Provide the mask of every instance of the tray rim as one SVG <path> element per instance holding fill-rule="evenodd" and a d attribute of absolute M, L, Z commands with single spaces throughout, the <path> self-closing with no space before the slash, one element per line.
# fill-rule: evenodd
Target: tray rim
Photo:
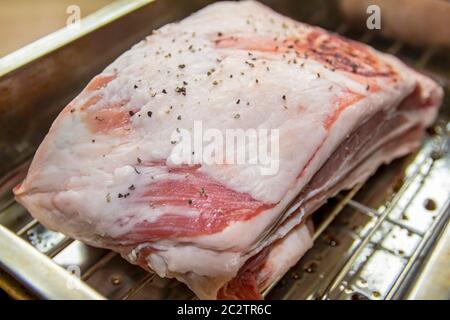
<path fill-rule="evenodd" d="M 81 19 L 79 26 L 66 26 L 35 41 L 27 45 L 0 58 L 0 77 L 3 77 L 28 64 L 43 57 L 88 34 L 126 15 L 139 9 L 144 6 L 157 1 L 155 0 L 117 0 L 103 7 L 91 14 Z"/>

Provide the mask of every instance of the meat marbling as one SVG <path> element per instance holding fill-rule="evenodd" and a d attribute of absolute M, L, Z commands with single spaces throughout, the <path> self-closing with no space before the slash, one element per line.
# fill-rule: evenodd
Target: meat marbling
<path fill-rule="evenodd" d="M 14 191 L 17 199 L 44 225 L 94 246 L 109 248 L 119 252 L 128 260 L 164 277 L 174 277 L 185 283 L 201 298 L 260 298 L 261 291 L 295 264 L 312 244 L 311 233 L 306 218 L 331 196 L 368 178 L 380 165 L 414 150 L 420 143 L 425 128 L 433 122 L 443 95 L 442 89 L 431 80 L 409 68 L 395 58 L 321 29 L 291 20 L 254 1 L 215 3 L 177 23 L 164 26 L 123 54 L 92 81 L 59 115 L 35 155 L 26 178 Z M 256 164 L 211 164 L 199 163 L 178 165 L 171 161 L 176 145 L 171 139 L 172 133 L 179 128 L 190 128 L 200 119 L 204 128 L 215 128 L 221 130 L 262 128 L 279 130 L 279 171 L 272 175 L 263 175 Z"/>

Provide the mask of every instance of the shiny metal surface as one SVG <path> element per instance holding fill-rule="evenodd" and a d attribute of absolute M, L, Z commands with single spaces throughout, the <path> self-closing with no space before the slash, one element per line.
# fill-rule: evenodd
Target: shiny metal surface
<path fill-rule="evenodd" d="M 104 299 L 97 292 L 77 277 L 73 275 L 61 268 L 47 257 L 43 255 L 29 244 L 23 240 L 19 239 L 16 235 L 4 227 L 0 225 L 0 251 L 2 256 L 0 262 L 0 266 L 6 271 L 14 275 L 18 280 L 40 296 L 52 299 Z"/>
<path fill-rule="evenodd" d="M 173 280 L 160 278 L 128 263 L 114 252 L 91 247 L 44 228 L 12 199 L 11 188 L 24 177 L 29 160 L 52 120 L 60 110 L 88 80 L 120 53 L 158 26 L 183 17 L 209 1 L 156 1 L 122 1 L 100 14 L 108 17 L 90 20 L 84 33 L 72 34 L 73 38 L 56 40 L 60 36 L 49 36 L 47 45 L 25 47 L 16 58 L 10 56 L 6 62 L 0 60 L 0 92 L 17 91 L 17 95 L 0 95 L 0 150 L 0 208 L 0 242 L 8 241 L 8 251 L 0 250 L 0 265 L 41 298 L 173 299 L 194 299 L 194 295 L 182 284 Z M 405 61 L 434 77 L 446 88 L 446 100 L 437 125 L 418 152 L 381 168 L 369 181 L 332 199 L 314 215 L 316 229 L 314 246 L 296 266 L 266 292 L 267 299 L 386 299 L 419 298 L 414 292 L 431 278 L 429 269 L 436 273 L 435 252 L 443 252 L 440 244 L 446 233 L 441 232 L 449 219 L 449 201 L 450 189 L 449 116 L 450 62 L 435 49 L 412 49 L 398 42 L 381 39 L 374 33 L 354 34 L 346 24 L 326 17 L 331 9 L 321 1 L 306 1 L 307 5 L 300 7 L 296 1 L 265 1 L 284 14 L 295 13 L 295 18 L 332 29 L 358 40 L 368 42 L 381 50 L 395 53 Z M 76 293 L 67 289 L 66 282 L 69 275 L 65 270 L 79 274 L 83 290 Z M 37 265 L 51 272 L 51 281 L 34 271 Z M 16 286 L 11 279 L 3 277 L 0 286 L 9 289 Z"/>
<path fill-rule="evenodd" d="M 434 248 L 426 258 L 419 272 L 419 276 L 414 281 L 405 296 L 409 299 L 439 299 L 443 297 L 450 297 L 450 268 L 448 267 L 450 264 L 450 223 L 448 223 L 436 244 L 436 248 Z"/>

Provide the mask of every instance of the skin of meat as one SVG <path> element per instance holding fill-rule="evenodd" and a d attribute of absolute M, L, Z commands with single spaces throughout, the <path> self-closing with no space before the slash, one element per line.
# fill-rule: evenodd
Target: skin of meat
<path fill-rule="evenodd" d="M 33 216 L 46 226 L 92 245 L 116 250 L 131 262 L 152 270 L 162 277 L 174 277 L 187 283 L 200 298 L 215 298 L 219 289 L 236 276 L 247 260 L 287 234 L 304 220 L 305 211 L 297 211 L 278 229 L 278 222 L 285 219 L 286 207 L 293 201 L 342 142 L 360 125 L 379 112 L 392 113 L 407 96 L 413 106 L 407 114 L 408 126 L 421 130 L 433 123 L 444 92 L 435 82 L 412 70 L 395 58 L 321 29 L 291 20 L 254 1 L 215 3 L 179 22 L 164 26 L 123 54 L 100 74 L 60 113 L 36 153 L 25 181 L 14 189 L 17 201 L 25 206 Z M 191 128 L 196 120 L 201 120 L 204 128 L 214 128 L 223 132 L 228 129 L 278 129 L 280 138 L 279 169 L 275 175 L 261 175 L 258 165 L 211 164 L 175 165 L 170 160 L 176 147 L 170 136 L 179 128 Z M 375 167 L 413 150 L 417 142 L 374 161 Z"/>

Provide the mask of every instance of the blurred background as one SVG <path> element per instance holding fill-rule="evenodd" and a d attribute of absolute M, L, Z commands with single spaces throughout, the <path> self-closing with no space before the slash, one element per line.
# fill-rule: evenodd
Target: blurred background
<path fill-rule="evenodd" d="M 304 1 L 275 0 L 271 1 L 263 1 L 279 8 L 288 8 L 284 14 L 295 12 L 306 13 L 313 7 L 315 11 L 319 7 L 336 9 L 335 13 L 341 15 L 356 27 L 365 27 L 365 20 L 368 16 L 367 7 L 374 4 L 380 7 L 382 14 L 382 33 L 388 37 L 402 40 L 408 43 L 423 46 L 450 47 L 450 1 L 446 0 L 323 0 Z M 108 4 L 119 0 L 0 0 L 0 57 L 12 52 L 25 45 L 65 26 L 70 14 L 66 12 L 67 8 L 72 5 L 80 6 L 81 12 L 81 18 L 85 17 Z M 207 3 L 212 1 L 190 0 L 186 3 L 197 4 Z M 336 14 L 331 16 L 331 20 L 338 18 Z M 301 14 L 294 18 L 302 18 Z M 176 1 L 179 6 L 181 1 Z"/>
<path fill-rule="evenodd" d="M 78 5 L 81 10 L 81 17 L 86 16 L 115 0 L 16 0 L 12 1 L 8 0 L 0 0 L 0 57 L 1 57 L 17 49 L 65 26 L 69 15 L 66 11 L 69 5 Z"/>

